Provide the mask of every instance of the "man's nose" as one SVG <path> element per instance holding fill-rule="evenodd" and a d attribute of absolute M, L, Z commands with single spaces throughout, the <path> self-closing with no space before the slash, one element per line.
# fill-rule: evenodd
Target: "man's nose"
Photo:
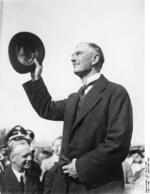
<path fill-rule="evenodd" d="M 71 58 L 71 61 L 74 62 L 76 61 L 76 56 L 74 54 Z"/>

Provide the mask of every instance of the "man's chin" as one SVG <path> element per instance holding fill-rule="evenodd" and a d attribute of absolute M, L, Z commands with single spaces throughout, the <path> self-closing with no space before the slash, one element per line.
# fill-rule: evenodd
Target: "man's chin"
<path fill-rule="evenodd" d="M 89 74 L 90 70 L 79 71 L 75 70 L 74 69 L 74 74 L 80 77 L 81 79 Z"/>
<path fill-rule="evenodd" d="M 80 77 L 81 79 L 83 77 L 84 73 L 85 72 L 81 71 L 74 70 L 74 74 Z"/>
<path fill-rule="evenodd" d="M 74 71 L 74 74 L 79 76 L 80 74 L 80 72 L 76 71 Z"/>

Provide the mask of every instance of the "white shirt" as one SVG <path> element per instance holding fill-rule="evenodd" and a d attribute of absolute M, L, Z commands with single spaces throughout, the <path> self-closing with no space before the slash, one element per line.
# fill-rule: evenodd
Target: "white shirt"
<path fill-rule="evenodd" d="M 23 176 L 25 181 L 25 172 L 19 173 L 21 172 L 16 171 L 12 166 L 12 171 L 13 171 L 19 183 L 21 179 L 21 176 Z"/>
<path fill-rule="evenodd" d="M 99 79 L 101 74 L 99 73 L 97 73 L 93 75 L 88 78 L 83 82 L 83 86 L 88 85 L 90 83 Z M 90 89 L 94 86 L 93 85 L 89 85 L 85 90 L 84 93 L 86 94 L 90 91 L 88 90 L 92 90 Z"/>

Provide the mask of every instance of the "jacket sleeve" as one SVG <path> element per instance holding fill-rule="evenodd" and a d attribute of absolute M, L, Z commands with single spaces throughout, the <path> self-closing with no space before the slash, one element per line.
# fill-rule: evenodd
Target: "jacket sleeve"
<path fill-rule="evenodd" d="M 64 119 L 64 114 L 65 110 L 66 100 L 56 101 L 57 102 L 52 101 L 52 99 L 46 87 L 42 78 L 41 78 L 38 80 L 33 82 L 31 81 L 26 82 L 23 86 L 30 101 L 30 102 L 35 110 L 38 114 L 41 117 L 45 119 L 59 121 L 63 121 Z"/>
<path fill-rule="evenodd" d="M 110 99 L 108 104 L 107 115 L 107 123 L 106 135 L 103 143 L 101 143 L 95 148 L 89 152 L 77 159 L 76 166 L 78 175 L 81 182 L 90 182 L 91 177 L 96 177 L 97 173 L 107 172 L 111 168 L 112 170 L 114 165 L 115 166 L 122 164 L 121 163 L 125 158 L 126 157 L 129 150 L 131 137 L 132 133 L 132 108 L 130 100 L 128 94 L 124 88 L 118 89 L 111 94 Z"/>

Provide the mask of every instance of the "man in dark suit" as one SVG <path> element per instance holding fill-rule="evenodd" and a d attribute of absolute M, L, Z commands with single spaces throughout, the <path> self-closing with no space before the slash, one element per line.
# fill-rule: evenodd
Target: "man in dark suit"
<path fill-rule="evenodd" d="M 1 193 L 4 194 L 41 194 L 41 189 L 39 180 L 37 176 L 29 171 L 28 170 L 30 169 L 31 165 L 31 160 L 32 160 L 30 147 L 27 142 L 21 140 L 19 141 L 13 141 L 9 144 L 10 158 L 11 163 L 10 167 L 6 168 L 0 175 L 0 183 Z"/>
<path fill-rule="evenodd" d="M 104 76 L 100 74 L 100 71 L 104 62 L 104 57 L 100 47 L 93 43 L 80 43 L 75 49 L 71 59 L 75 74 L 81 78 L 83 86 L 79 91 L 70 95 L 67 99 L 58 101 L 53 101 L 47 89 L 41 76 L 42 67 L 35 58 L 33 61 L 36 66 L 35 71 L 31 74 L 32 80 L 24 84 L 24 88 L 33 107 L 40 116 L 46 119 L 57 121 L 64 121 L 63 133 L 63 137 L 60 158 L 57 169 L 55 173 L 52 193 L 82 193 L 117 194 L 123 192 L 124 185 L 123 180 L 123 175 L 121 163 L 126 157 L 129 150 L 132 132 L 132 108 L 129 96 L 125 88 L 118 84 L 108 81 Z"/>

